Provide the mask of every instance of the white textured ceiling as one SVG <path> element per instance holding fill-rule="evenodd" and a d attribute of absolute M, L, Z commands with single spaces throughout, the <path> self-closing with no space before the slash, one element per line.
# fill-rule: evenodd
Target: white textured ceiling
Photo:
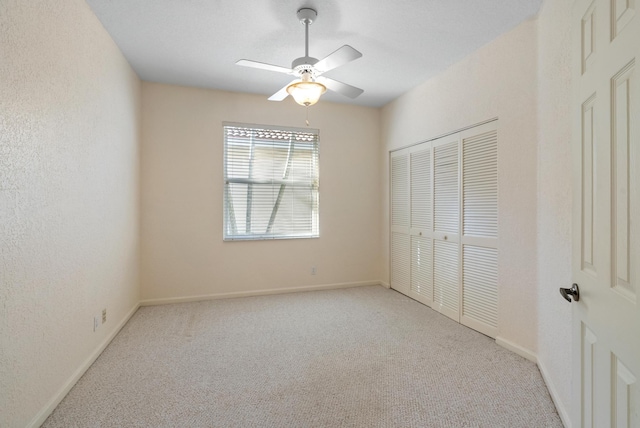
<path fill-rule="evenodd" d="M 364 54 L 362 58 L 329 72 L 327 76 L 364 89 L 364 93 L 354 101 L 335 93 L 324 94 L 323 100 L 378 107 L 383 105 L 437 74 L 474 51 L 537 13 L 542 0 L 168 0 L 86 0 L 140 77 L 147 81 L 270 95 L 292 80 L 288 75 L 237 66 L 235 62 L 242 58 L 289 67 L 294 59 L 304 55 L 304 26 L 296 19 L 296 11 L 303 6 L 317 9 L 318 18 L 310 27 L 310 56 L 321 59 L 344 44 L 349 44 Z"/>

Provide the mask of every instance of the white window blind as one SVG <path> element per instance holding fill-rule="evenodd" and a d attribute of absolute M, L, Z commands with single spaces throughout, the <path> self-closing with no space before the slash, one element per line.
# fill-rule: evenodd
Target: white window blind
<path fill-rule="evenodd" d="M 260 125 L 224 124 L 224 240 L 311 238 L 319 236 L 318 206 L 319 192 L 319 131 L 314 129 L 278 128 Z"/>

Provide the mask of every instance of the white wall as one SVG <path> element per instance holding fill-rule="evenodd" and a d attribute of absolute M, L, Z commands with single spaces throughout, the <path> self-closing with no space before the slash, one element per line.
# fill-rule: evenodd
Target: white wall
<path fill-rule="evenodd" d="M 383 220 L 382 224 L 383 280 L 389 281 L 389 232 L 388 155 L 389 151 L 490 119 L 498 117 L 499 195 L 499 338 L 503 344 L 516 346 L 523 354 L 533 357 L 537 347 L 537 336 L 536 191 L 537 84 L 536 79 L 537 47 L 535 19 L 524 23 L 472 54 L 443 73 L 419 86 L 383 108 L 382 115 L 382 139 L 380 168 L 383 174 Z"/>
<path fill-rule="evenodd" d="M 571 307 L 558 293 L 558 287 L 569 287 L 571 283 L 571 215 L 572 201 L 571 182 L 572 178 L 570 101 L 571 97 L 571 0 L 546 0 L 543 5 L 538 20 L 539 101 L 538 114 L 539 131 L 538 154 L 538 280 L 537 289 L 538 311 L 538 360 L 550 390 L 567 425 L 571 401 Z"/>
<path fill-rule="evenodd" d="M 279 103 L 267 101 L 267 97 L 149 83 L 145 82 L 143 86 L 142 190 L 142 263 L 142 299 L 146 301 L 237 293 L 250 293 L 269 290 L 342 283 L 375 282 L 380 278 L 380 202 L 381 184 L 379 172 L 379 109 L 367 108 L 322 102 L 309 109 L 310 126 L 320 129 L 320 239 L 311 239 L 228 242 L 222 241 L 223 193 L 223 176 L 222 167 L 223 141 L 222 122 L 226 121 L 299 127 L 305 127 L 305 109 L 289 99 Z M 311 266 L 317 266 L 317 275 L 311 276 Z"/>
<path fill-rule="evenodd" d="M 3 0 L 0 4 L 0 427 L 20 427 L 41 422 L 75 377 L 138 302 L 138 193 L 139 81 L 111 39 L 83 0 Z M 104 308 L 108 309 L 108 320 L 97 332 L 93 333 L 93 317 Z"/>

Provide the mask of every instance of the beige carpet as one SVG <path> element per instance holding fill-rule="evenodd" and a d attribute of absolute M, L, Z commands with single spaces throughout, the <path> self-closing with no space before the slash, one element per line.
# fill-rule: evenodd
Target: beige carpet
<path fill-rule="evenodd" d="M 492 339 L 471 330 L 394 291 L 374 286 L 348 289 L 179 304 L 141 308 L 44 423 L 44 427 L 508 427 L 563 427 L 536 365 L 496 345 Z"/>

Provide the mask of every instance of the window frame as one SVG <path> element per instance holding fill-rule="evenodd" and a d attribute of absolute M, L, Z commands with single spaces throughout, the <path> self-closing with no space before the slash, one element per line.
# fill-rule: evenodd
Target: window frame
<path fill-rule="evenodd" d="M 300 128 L 272 125 L 255 124 L 232 122 L 222 122 L 223 144 L 223 241 L 227 242 L 238 241 L 251 241 L 297 239 L 310 239 L 319 238 L 320 234 L 319 196 L 320 158 L 320 130 L 313 128 Z M 228 176 L 228 128 L 239 128 L 297 134 L 312 134 L 316 137 L 312 142 L 312 162 L 316 164 L 313 168 L 315 172 L 311 181 L 307 186 L 311 186 L 312 200 L 309 212 L 310 216 L 311 231 L 307 233 L 296 233 L 290 230 L 285 233 L 252 233 L 247 234 L 230 233 L 228 222 L 230 218 L 228 198 L 229 194 L 229 184 L 234 183 L 251 185 L 256 184 L 260 185 L 271 184 L 275 186 L 280 185 L 283 192 L 288 184 L 286 178 L 278 179 L 273 177 L 269 180 L 233 177 Z M 275 201 L 271 212 L 275 219 L 279 207 Z"/>

